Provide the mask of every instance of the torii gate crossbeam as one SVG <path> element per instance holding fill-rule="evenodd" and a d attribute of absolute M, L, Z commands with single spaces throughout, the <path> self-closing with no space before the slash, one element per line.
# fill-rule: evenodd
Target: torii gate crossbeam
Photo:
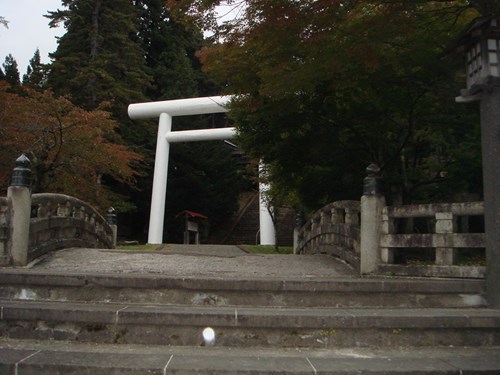
<path fill-rule="evenodd" d="M 161 244 L 163 239 L 163 232 L 169 156 L 170 143 L 230 139 L 236 135 L 236 128 L 224 128 L 178 131 L 171 131 L 173 116 L 197 115 L 201 114 L 224 113 L 228 111 L 225 105 L 231 100 L 232 96 L 215 96 L 211 97 L 205 97 L 133 104 L 129 105 L 128 114 L 131 119 L 159 118 L 159 122 L 155 160 L 148 240 L 149 244 Z M 272 220 L 262 197 L 260 203 L 260 243 L 275 245 L 275 232 Z"/>

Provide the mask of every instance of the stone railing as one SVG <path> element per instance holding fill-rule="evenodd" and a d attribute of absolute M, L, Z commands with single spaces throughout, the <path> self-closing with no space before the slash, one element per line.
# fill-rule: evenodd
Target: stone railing
<path fill-rule="evenodd" d="M 6 198 L 0 198 L 0 265 L 24 266 L 30 261 L 50 251 L 71 247 L 112 248 L 116 245 L 116 216 L 113 209 L 109 209 L 107 220 L 102 217 L 93 207 L 76 198 L 60 194 L 31 194 L 31 172 L 29 168 L 29 159 L 22 155 L 16 162 L 16 167 L 13 172 L 11 183 L 8 189 Z"/>
<path fill-rule="evenodd" d="M 485 233 L 468 233 L 470 230 L 469 217 L 484 215 L 484 202 L 470 202 L 465 203 L 411 205 L 398 207 L 383 207 L 382 212 L 380 243 L 380 264 L 378 268 L 379 273 L 402 275 L 423 276 L 458 277 L 472 277 L 481 278 L 485 276 L 485 266 L 458 265 L 459 249 L 468 249 L 469 252 L 482 251 L 485 246 Z M 420 264 L 400 265 L 394 264 L 396 252 L 404 252 L 410 249 L 428 249 L 434 252 L 434 264 Z M 420 223 L 418 233 L 415 223 L 417 219 Z"/>
<path fill-rule="evenodd" d="M 64 248 L 73 247 L 114 248 L 114 231 L 107 221 L 93 207 L 78 199 L 67 195 L 45 193 L 45 194 L 32 194 L 30 227 L 29 240 L 28 261 L 38 257 L 50 251 Z"/>
<path fill-rule="evenodd" d="M 349 263 L 361 274 L 400 275 L 411 276 L 485 278 L 486 268 L 480 264 L 484 258 L 485 238 L 483 222 L 484 212 L 484 204 L 480 202 L 414 205 L 387 207 L 381 191 L 380 169 L 375 165 L 371 165 L 367 168 L 368 176 L 364 181 L 364 192 L 360 201 L 342 201 L 329 204 L 316 212 L 298 231 L 296 238 L 295 253 L 300 254 L 324 253 L 333 255 Z M 472 261 L 458 264 L 458 255 L 463 250 L 473 255 Z M 417 254 L 416 261 L 401 261 L 396 264 L 397 258 L 402 258 L 411 252 Z M 480 224 L 473 228 L 473 216 Z M 431 258 L 421 259 L 424 252 Z"/>
<path fill-rule="evenodd" d="M 338 201 L 330 204 L 317 211 L 305 224 L 300 230 L 298 236 L 298 240 L 295 251 L 298 254 L 308 254 L 321 253 L 333 255 L 344 260 L 359 270 L 360 260 L 360 202 L 356 201 Z"/>

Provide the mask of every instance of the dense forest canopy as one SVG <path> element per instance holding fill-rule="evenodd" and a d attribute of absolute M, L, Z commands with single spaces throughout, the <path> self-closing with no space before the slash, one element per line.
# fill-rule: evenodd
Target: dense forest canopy
<path fill-rule="evenodd" d="M 264 161 L 267 178 L 272 184 L 270 201 L 277 205 L 289 205 L 308 210 L 338 199 L 359 199 L 366 166 L 375 161 L 383 170 L 388 202 L 399 203 L 479 199 L 482 191 L 479 123 L 476 105 L 463 106 L 453 102 L 464 84 L 462 57 L 453 55 L 443 57 L 443 51 L 476 16 L 499 14 L 499 1 L 321 0 L 62 0 L 63 8 L 48 12 L 49 25 L 63 24 L 66 30 L 48 64 L 42 64 L 37 50 L 22 80 L 14 57 L 9 55 L 0 70 L 2 79 L 0 185 L 5 190 L 14 159 L 23 151 L 32 159 L 36 177 L 34 189 L 70 193 L 103 207 L 111 203 L 127 215 L 131 236 L 143 236 L 148 220 L 157 123 L 131 121 L 126 114 L 128 103 L 223 94 L 237 94 L 231 105 L 230 120 L 238 128 L 238 143 L 255 162 Z M 202 212 L 216 225 L 234 210 L 242 181 L 229 149 L 221 142 L 172 146 L 168 190 L 166 227 L 174 229 L 175 215 L 185 209 Z M 174 130 L 223 126 L 227 121 L 217 116 L 174 119 Z M 170 229 L 169 240 L 179 231 Z"/>
<path fill-rule="evenodd" d="M 72 194 L 104 209 L 112 205 L 120 212 L 121 229 L 130 229 L 124 235 L 141 239 L 146 235 L 149 210 L 157 126 L 157 121 L 132 122 L 126 114 L 129 103 L 212 95 L 218 93 L 217 88 L 201 69 L 201 64 L 195 53 L 203 47 L 203 35 L 199 30 L 187 28 L 173 19 L 162 0 L 62 0 L 62 8 L 47 13 L 48 23 L 52 26 L 63 24 L 67 32 L 59 38 L 57 50 L 51 53 L 51 64 L 41 64 L 39 50 L 35 52 L 21 81 L 15 57 L 9 55 L 3 66 L 0 116 L 1 126 L 0 188 L 6 189 L 15 159 L 23 152 L 31 159 L 36 178 L 33 190 Z M 212 226 L 216 226 L 235 209 L 240 184 L 235 161 L 231 157 L 231 149 L 219 141 L 202 146 L 193 145 L 188 148 L 182 145 L 172 146 L 167 206 L 168 240 L 173 241 L 180 232 L 174 227 L 176 214 L 185 209 L 199 211 L 209 217 Z M 213 117 L 195 117 L 187 119 L 175 119 L 174 129 L 211 127 L 215 122 Z"/>
<path fill-rule="evenodd" d="M 230 1 L 227 5 L 239 8 L 239 17 L 219 25 L 214 24 L 215 8 L 221 1 L 166 0 L 174 14 L 188 24 L 214 29 L 219 41 L 199 52 L 205 69 L 227 92 L 240 95 L 232 105 L 231 115 L 238 127 L 239 141 L 252 156 L 263 159 L 267 165 L 275 194 L 306 208 L 316 208 L 333 200 L 359 198 L 366 166 L 373 161 L 382 167 L 388 200 L 394 203 L 477 199 L 482 190 L 479 124 L 476 106 L 459 106 L 453 101 L 465 83 L 461 56 L 442 57 L 443 51 L 475 16 L 499 12 L 497 1 L 370 1 L 282 0 L 276 1 L 248 0 L 244 2 Z"/>

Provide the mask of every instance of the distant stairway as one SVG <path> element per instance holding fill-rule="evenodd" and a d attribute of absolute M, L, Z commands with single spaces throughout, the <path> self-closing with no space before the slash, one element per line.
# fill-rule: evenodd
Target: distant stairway
<path fill-rule="evenodd" d="M 376 374 L 500 374 L 500 311 L 486 308 L 483 298 L 484 282 L 477 280 L 355 279 L 308 280 L 180 278 L 157 275 L 114 274 L 110 275 L 49 273 L 35 270 L 3 269 L 0 274 L 0 374 L 11 375 L 48 374 Z M 212 326 L 216 335 L 215 346 L 204 346 L 202 330 Z"/>

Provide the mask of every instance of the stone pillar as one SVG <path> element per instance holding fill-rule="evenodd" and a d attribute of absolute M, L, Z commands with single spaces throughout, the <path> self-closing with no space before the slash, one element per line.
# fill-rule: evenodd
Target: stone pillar
<path fill-rule="evenodd" d="M 116 248 L 117 242 L 117 217 L 116 210 L 112 207 L 110 207 L 107 212 L 107 221 L 110 226 L 112 230 L 113 236 L 113 248 Z"/>
<path fill-rule="evenodd" d="M 293 235 L 293 251 L 294 255 L 298 254 L 299 237 L 299 233 L 301 229 L 305 223 L 304 215 L 303 211 L 298 211 L 296 215 L 295 221 L 295 225 Z"/>
<path fill-rule="evenodd" d="M 394 234 L 394 219 L 388 216 L 387 207 L 382 208 L 381 226 L 380 231 L 381 229 L 381 235 L 385 235 Z M 394 248 L 384 247 L 380 247 L 381 263 L 386 264 L 394 264 Z"/>
<path fill-rule="evenodd" d="M 376 164 L 371 164 L 366 168 L 368 175 L 364 180 L 364 188 L 360 206 L 361 210 L 360 241 L 360 273 L 363 274 L 373 273 L 380 262 L 380 251 L 379 247 L 381 222 L 382 216 L 382 210 L 385 205 L 385 199 L 382 193 L 380 169 Z"/>
<path fill-rule="evenodd" d="M 29 233 L 30 225 L 31 203 L 31 170 L 28 168 L 30 163 L 29 159 L 23 153 L 16 161 L 16 167 L 13 172 L 11 183 L 8 189 L 7 195 L 11 217 L 10 224 L 10 237 L 8 249 L 14 266 L 26 266 L 28 259 Z"/>
<path fill-rule="evenodd" d="M 436 212 L 435 215 L 436 222 L 435 229 L 435 234 L 453 234 L 456 230 L 456 220 L 452 212 Z M 436 256 L 435 265 L 443 265 L 450 266 L 455 264 L 457 252 L 456 248 L 450 247 L 436 247 Z"/>
<path fill-rule="evenodd" d="M 485 240 L 487 267 L 486 279 L 487 289 L 487 297 L 490 307 L 496 308 L 500 308 L 500 82 L 497 80 L 497 84 L 486 89 L 482 92 L 480 108 L 481 112 L 481 129 L 484 195 L 485 209 Z"/>

